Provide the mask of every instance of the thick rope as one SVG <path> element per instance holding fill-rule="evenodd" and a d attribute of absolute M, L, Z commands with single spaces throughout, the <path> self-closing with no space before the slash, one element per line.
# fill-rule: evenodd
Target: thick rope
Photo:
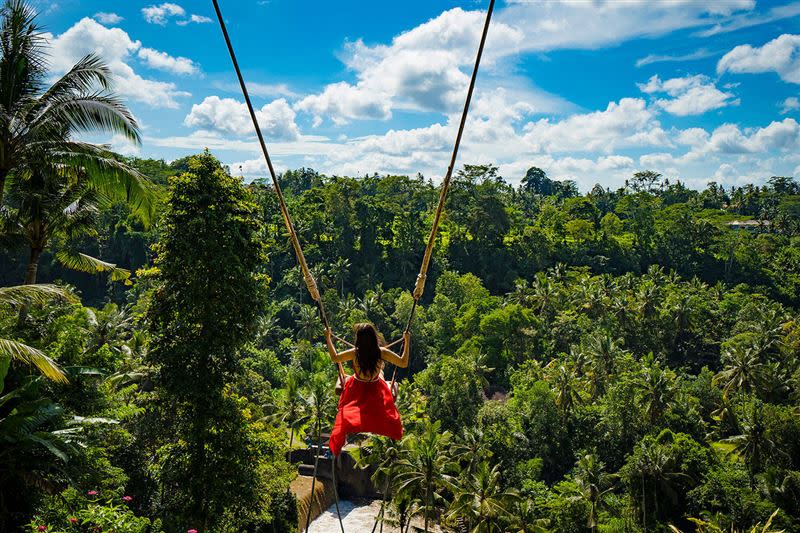
<path fill-rule="evenodd" d="M 428 270 L 442 214 L 449 189 L 450 184 L 469 110 L 474 89 L 494 7 L 495 0 L 490 0 L 483 30 L 461 118 L 449 165 L 441 187 L 438 204 L 419 273 L 413 293 L 415 301 L 419 301 L 423 294 Z M 410 327 L 410 318 L 408 327 Z"/>
<path fill-rule="evenodd" d="M 321 296 L 316 282 L 308 266 L 300 243 L 289 213 L 283 193 L 273 165 L 251 101 L 249 93 L 238 63 L 219 5 L 217 0 L 213 0 L 213 4 L 240 86 L 247 107 L 256 133 L 262 153 L 267 165 L 275 192 L 278 197 L 282 218 L 286 228 L 307 288 L 311 297 L 317 304 L 321 319 L 326 329 L 330 329 L 330 327 Z M 338 372 L 343 383 L 345 376 L 342 364 L 338 364 Z"/>
<path fill-rule="evenodd" d="M 338 458 L 337 456 L 332 456 L 331 467 L 332 477 L 332 481 L 335 499 L 335 504 L 339 525 L 340 525 L 341 533 L 345 533 L 343 525 L 339 503 L 338 489 L 337 485 L 336 476 L 336 462 Z"/>
<path fill-rule="evenodd" d="M 495 0 L 490 0 L 472 74 L 465 101 L 463 110 L 449 165 L 441 187 L 438 203 L 419 272 L 413 292 L 413 305 L 410 311 L 404 332 L 410 332 L 417 306 L 423 295 L 429 267 L 441 219 L 449 189 L 451 180 L 470 107 L 479 68 L 494 8 Z M 393 373 L 390 388 L 393 391 L 396 380 L 397 367 L 395 367 Z"/>
<path fill-rule="evenodd" d="M 315 497 L 315 486 L 317 477 L 319 456 L 320 447 L 319 443 L 320 439 L 321 423 L 321 417 L 318 417 L 317 422 L 317 446 L 314 465 L 311 490 L 311 494 L 306 521 L 305 533 L 308 533 L 309 529 L 312 509 Z"/>

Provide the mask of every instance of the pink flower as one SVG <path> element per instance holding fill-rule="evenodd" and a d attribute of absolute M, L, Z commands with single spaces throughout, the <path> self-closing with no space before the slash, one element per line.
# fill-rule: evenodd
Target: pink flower
<path fill-rule="evenodd" d="M 42 532 L 46 531 L 47 530 L 47 526 L 45 525 L 40 525 L 37 527 L 37 531 Z"/>
<path fill-rule="evenodd" d="M 197 530 L 195 529 L 190 529 L 186 532 L 189 533 L 197 533 Z"/>
<path fill-rule="evenodd" d="M 128 495 L 126 495 L 122 497 L 122 500 L 126 502 L 131 502 L 133 499 L 133 497 Z"/>
<path fill-rule="evenodd" d="M 73 524 L 77 524 L 78 520 L 76 517 L 70 517 L 69 520 L 70 523 Z"/>
<path fill-rule="evenodd" d="M 88 497 L 89 496 L 96 496 L 98 495 L 98 491 L 94 490 L 91 490 L 87 492 Z"/>

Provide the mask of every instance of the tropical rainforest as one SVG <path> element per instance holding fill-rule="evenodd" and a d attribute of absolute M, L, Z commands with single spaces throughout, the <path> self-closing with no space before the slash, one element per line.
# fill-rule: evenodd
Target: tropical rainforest
<path fill-rule="evenodd" d="M 461 166 L 451 186 L 425 292 L 412 324 L 411 367 L 399 372 L 398 403 L 406 433 L 401 441 L 362 435 L 356 455 L 378 486 L 389 488 L 385 521 L 407 532 L 416 528 L 479 532 L 800 531 L 800 186 L 792 177 L 764 176 L 763 183 L 731 188 L 712 183 L 700 192 L 648 169 L 634 173 L 621 189 L 597 185 L 587 193 L 532 166 L 524 176 L 503 176 L 489 163 Z M 271 182 L 238 178 L 205 149 L 178 161 L 126 158 L 80 139 L 85 133 L 113 133 L 139 140 L 139 126 L 109 85 L 109 72 L 101 57 L 87 56 L 56 81 L 46 75 L 47 48 L 29 5 L 11 0 L 3 6 L 0 39 L 0 530 L 66 532 L 297 531 L 298 516 L 289 484 L 298 474 L 290 451 L 331 426 L 336 411 L 335 370 L 325 348 L 322 323 L 297 266 Z M 422 175 L 351 178 L 301 169 L 282 172 L 281 186 L 335 332 L 348 338 L 355 323 L 370 321 L 389 340 L 402 334 L 438 195 L 438 183 Z"/>

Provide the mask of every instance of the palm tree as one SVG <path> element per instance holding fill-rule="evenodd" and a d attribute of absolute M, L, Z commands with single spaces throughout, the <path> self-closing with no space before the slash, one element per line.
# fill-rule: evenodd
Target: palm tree
<path fill-rule="evenodd" d="M 715 383 L 722 383 L 724 394 L 728 395 L 732 392 L 750 392 L 759 382 L 762 363 L 757 350 L 751 347 L 736 345 L 731 347 L 722 354 L 722 360 L 725 365 L 724 369 L 714 377 Z"/>
<path fill-rule="evenodd" d="M 10 192 L 7 198 L 14 207 L 6 215 L 10 231 L 22 236 L 28 245 L 30 253 L 24 281 L 25 285 L 36 283 L 39 261 L 42 253 L 56 240 L 60 245 L 55 258 L 67 267 L 91 273 L 110 271 L 114 280 L 126 279 L 129 275 L 128 271 L 71 249 L 70 240 L 83 235 L 96 236 L 95 221 L 99 211 L 100 198 L 97 191 L 93 189 L 83 173 L 78 172 L 70 178 L 64 176 L 71 168 L 53 168 L 43 161 L 37 170 L 26 176 L 22 173 L 16 173 L 9 178 Z"/>
<path fill-rule="evenodd" d="M 450 452 L 454 460 L 462 466 L 461 471 L 470 476 L 475 470 L 478 464 L 486 461 L 491 457 L 492 453 L 488 448 L 484 440 L 483 432 L 477 428 L 467 428 L 456 442 L 452 446 Z"/>
<path fill-rule="evenodd" d="M 590 509 L 587 525 L 593 533 L 597 531 L 598 521 L 598 511 L 603 502 L 604 496 L 614 488 L 613 480 L 617 477 L 604 471 L 605 466 L 593 453 L 584 455 L 578 460 L 574 478 L 578 493 L 576 497 L 589 503 Z"/>
<path fill-rule="evenodd" d="M 66 478 L 62 467 L 77 453 L 81 428 L 74 426 L 77 419 L 72 418 L 73 427 L 64 427 L 64 411 L 62 407 L 43 397 L 38 389 L 41 379 L 37 378 L 20 387 L 0 395 L 0 531 L 16 531 L 21 524 L 13 524 L 14 514 L 25 511 L 34 491 L 56 491 L 59 485 Z"/>
<path fill-rule="evenodd" d="M 140 141 L 137 122 L 111 89 L 109 68 L 98 56 L 91 54 L 81 59 L 65 74 L 48 87 L 47 41 L 45 34 L 37 24 L 35 10 L 23 0 L 6 0 L 0 11 L 0 147 L 0 208 L 4 202 L 4 193 L 10 174 L 23 175 L 43 160 L 60 165 L 83 168 L 96 189 L 107 196 L 128 200 L 136 212 L 147 214 L 151 212 L 153 195 L 151 185 L 142 175 L 121 163 L 105 148 L 73 139 L 79 134 L 100 132 L 120 135 L 136 143 Z"/>
<path fill-rule="evenodd" d="M 318 314 L 317 309 L 314 305 L 302 304 L 299 309 L 299 313 L 297 321 L 298 327 L 298 334 L 301 339 L 310 340 L 318 336 L 321 326 L 320 320 Z"/>
<path fill-rule="evenodd" d="M 773 529 L 772 523 L 779 511 L 777 508 L 768 519 L 766 523 L 762 526 L 760 522 L 756 524 L 746 532 L 742 530 L 727 529 L 713 522 L 695 518 L 689 518 L 688 520 L 697 526 L 695 530 L 696 533 L 785 533 L 785 530 L 779 530 Z M 684 533 L 671 524 L 669 527 L 673 533 Z"/>
<path fill-rule="evenodd" d="M 66 383 L 67 379 L 63 372 L 54 361 L 41 351 L 19 341 L 0 337 L 0 393 L 3 389 L 3 382 L 11 362 L 15 361 L 36 366 L 45 377 L 57 382 Z M 43 303 L 55 299 L 75 300 L 72 296 L 62 289 L 53 285 L 25 285 L 0 288 L 0 307 L 21 308 L 36 303 Z"/>
<path fill-rule="evenodd" d="M 316 444 L 316 450 L 314 466 L 314 471 L 317 471 L 320 452 L 322 447 L 321 436 L 323 420 L 331 419 L 336 406 L 332 390 L 325 376 L 321 374 L 313 376 L 311 380 L 309 392 L 304 401 L 308 407 L 308 418 L 314 421 L 314 441 Z M 306 518 L 306 530 L 310 521 L 311 509 L 310 505 L 308 511 Z M 311 494 L 314 494 L 316 479 L 316 475 L 312 480 Z"/>
<path fill-rule="evenodd" d="M 648 502 L 652 502 L 654 508 L 652 513 L 654 521 L 659 519 L 660 509 L 659 501 L 675 505 L 678 500 L 678 488 L 675 482 L 688 476 L 680 471 L 674 456 L 669 450 L 655 441 L 642 442 L 640 449 L 634 453 L 631 460 L 626 467 L 631 493 L 640 505 L 642 522 L 645 526 L 649 523 Z"/>
<path fill-rule="evenodd" d="M 359 308 L 358 302 L 353 295 L 348 293 L 348 294 L 340 299 L 338 309 L 338 315 L 343 322 L 347 322 L 351 314 L 354 311 Z"/>
<path fill-rule="evenodd" d="M 456 489 L 454 498 L 450 508 L 449 517 L 466 519 L 470 533 L 488 533 L 504 531 L 503 527 L 510 519 L 513 507 L 519 497 L 516 491 L 512 490 L 502 491 L 500 480 L 500 464 L 490 468 L 488 461 L 481 461 L 471 475 Z"/>
<path fill-rule="evenodd" d="M 555 401 L 557 406 L 566 420 L 575 405 L 581 403 L 580 389 L 578 385 L 578 375 L 572 366 L 567 363 L 559 362 L 560 360 L 555 359 L 547 365 L 548 373 L 548 380 L 555 391 L 556 396 Z"/>
<path fill-rule="evenodd" d="M 535 305 L 540 315 L 544 315 L 551 307 L 558 295 L 557 289 L 550 279 L 544 274 L 540 272 L 536 274 L 531 287 L 531 292 L 530 299 L 531 303 Z"/>
<path fill-rule="evenodd" d="M 588 356 L 594 361 L 593 370 L 594 382 L 594 395 L 600 395 L 605 389 L 605 385 L 611 377 L 615 374 L 617 359 L 625 352 L 622 348 L 622 339 L 613 339 L 608 333 L 598 332 L 588 338 L 585 350 Z"/>
<path fill-rule="evenodd" d="M 675 376 L 673 371 L 666 369 L 651 359 L 643 367 L 634 382 L 634 386 L 640 393 L 644 401 L 645 410 L 652 425 L 655 425 L 658 420 L 674 402 L 675 390 Z"/>
<path fill-rule="evenodd" d="M 520 499 L 513 508 L 511 516 L 512 525 L 511 532 L 516 533 L 550 533 L 551 529 L 549 528 L 550 520 L 545 518 L 540 517 L 534 501 L 530 499 Z"/>
<path fill-rule="evenodd" d="M 347 277 L 351 265 L 349 260 L 345 258 L 340 257 L 331 264 L 328 271 L 329 275 L 333 278 L 335 284 L 339 286 L 340 290 L 340 295 L 344 295 L 344 283 Z"/>
<path fill-rule="evenodd" d="M 386 521 L 385 515 L 386 501 L 389 494 L 393 489 L 393 483 L 399 468 L 398 461 L 401 451 L 397 442 L 385 437 L 373 436 L 367 443 L 351 453 L 356 460 L 356 465 L 362 469 L 372 468 L 373 472 L 371 476 L 372 481 L 376 487 L 381 487 L 382 500 L 380 511 L 376 519 L 375 523 Z M 401 508 L 407 498 L 396 494 L 396 501 Z M 401 516 L 399 526 L 402 531 L 406 521 L 404 516 Z"/>
<path fill-rule="evenodd" d="M 289 447 L 289 462 L 292 463 L 292 457 L 293 443 L 295 431 L 308 421 L 310 416 L 307 406 L 303 397 L 300 385 L 300 376 L 295 372 L 290 371 L 287 375 L 284 386 L 280 391 L 280 399 L 281 405 L 278 418 L 289 426 L 290 430 Z"/>
<path fill-rule="evenodd" d="M 89 320 L 90 330 L 89 328 L 87 351 L 94 351 L 106 344 L 113 353 L 131 352 L 129 343 L 133 336 L 133 318 L 125 307 L 120 308 L 115 304 L 108 304 L 101 310 L 97 312 L 87 308 L 86 313 Z"/>
<path fill-rule="evenodd" d="M 424 518 L 424 532 L 428 532 L 430 522 L 437 510 L 442 508 L 445 501 L 442 489 L 451 487 L 451 474 L 454 464 L 447 451 L 452 436 L 449 431 L 441 432 L 441 423 L 437 421 L 433 423 L 428 422 L 422 434 L 410 434 L 402 440 L 403 451 L 401 459 L 398 463 L 399 470 L 396 487 L 398 491 L 408 493 L 418 501 L 418 508 L 422 511 Z"/>
<path fill-rule="evenodd" d="M 775 442 L 771 439 L 764 420 L 763 405 L 757 400 L 741 422 L 741 434 L 727 438 L 722 441 L 733 445 L 730 455 L 737 455 L 743 459 L 747 467 L 751 485 L 755 487 L 755 475 L 763 469 L 766 460 L 777 452 L 784 455 L 782 451 L 776 448 Z"/>

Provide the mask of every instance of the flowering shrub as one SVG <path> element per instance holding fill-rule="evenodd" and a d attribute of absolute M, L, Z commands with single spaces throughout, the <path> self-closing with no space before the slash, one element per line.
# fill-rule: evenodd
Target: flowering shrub
<path fill-rule="evenodd" d="M 161 524 L 159 520 L 152 521 L 144 517 L 138 517 L 129 509 L 127 504 L 133 499 L 129 496 L 114 501 L 100 502 L 88 502 L 84 508 L 77 510 L 66 518 L 58 518 L 50 517 L 46 520 L 42 517 L 36 517 L 29 525 L 29 531 L 39 533 L 43 532 L 52 533 L 76 533 L 80 532 L 93 533 L 162 533 Z M 97 495 L 95 490 L 95 495 L 87 494 L 91 497 Z"/>

